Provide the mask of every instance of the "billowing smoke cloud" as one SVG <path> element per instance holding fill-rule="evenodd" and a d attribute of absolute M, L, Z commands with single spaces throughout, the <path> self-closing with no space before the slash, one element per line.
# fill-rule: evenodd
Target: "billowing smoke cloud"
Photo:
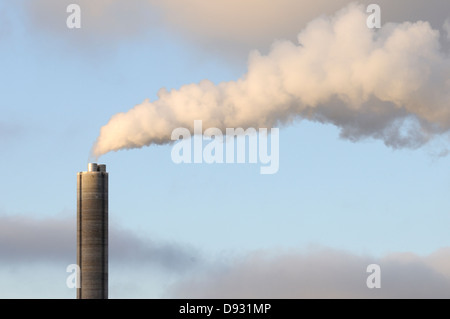
<path fill-rule="evenodd" d="M 223 131 L 228 127 L 273 127 L 287 124 L 297 119 L 305 119 L 333 124 L 340 128 L 342 137 L 355 141 L 369 137 L 382 140 L 389 147 L 420 147 L 439 134 L 446 134 L 450 128 L 450 57 L 441 50 L 439 31 L 435 30 L 426 22 L 385 24 L 381 30 L 370 29 L 366 26 L 367 14 L 364 7 L 352 4 L 330 17 L 321 17 L 311 22 L 298 36 L 298 43 L 279 41 L 274 43 L 268 55 L 264 56 L 255 51 L 250 54 L 247 74 L 236 81 L 215 84 L 208 80 L 195 84 L 184 85 L 180 89 L 168 91 L 162 88 L 158 93 L 158 99 L 152 102 L 147 100 L 127 112 L 114 115 L 102 129 L 91 153 L 97 157 L 108 152 L 170 142 L 173 129 L 180 127 L 190 128 L 192 133 L 194 120 L 203 120 L 203 128 L 217 127 Z"/>
<path fill-rule="evenodd" d="M 173 298 L 260 298 L 264 299 L 281 298 L 450 298 L 450 274 L 448 266 L 450 261 L 449 247 L 439 250 L 430 255 L 422 257 L 411 253 L 394 253 L 382 258 L 368 257 L 329 248 L 311 249 L 307 253 L 289 252 L 274 254 L 267 251 L 255 252 L 220 267 L 215 267 L 179 281 L 170 288 L 167 294 Z M 380 266 L 380 288 L 368 289 L 366 282 L 372 271 L 367 273 L 367 265 L 376 264 Z"/>

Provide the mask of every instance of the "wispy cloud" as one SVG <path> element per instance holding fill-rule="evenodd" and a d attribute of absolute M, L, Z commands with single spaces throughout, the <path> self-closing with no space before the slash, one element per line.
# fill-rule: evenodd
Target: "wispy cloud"
<path fill-rule="evenodd" d="M 182 244 L 154 241 L 139 237 L 127 230 L 112 226 L 110 232 L 110 265 L 115 272 L 111 280 L 116 297 L 136 296 L 135 291 L 141 291 L 147 295 L 149 282 L 147 270 L 154 269 L 169 282 L 162 287 L 167 287 L 164 297 L 177 298 L 450 298 L 450 247 L 443 248 L 427 256 L 421 256 L 411 253 L 393 253 L 381 258 L 376 258 L 324 247 L 311 249 L 306 251 L 255 251 L 239 257 L 229 258 L 206 257 L 197 250 Z M 75 262 L 75 220 L 67 218 L 49 218 L 35 219 L 28 216 L 2 215 L 0 219 L 0 268 L 12 270 L 10 280 L 20 280 L 14 276 L 25 275 L 20 270 L 16 273 L 12 269 L 27 270 L 32 265 L 45 265 L 57 267 L 59 275 L 57 279 L 62 286 L 67 275 L 63 266 Z M 381 289 L 367 289 L 366 280 L 369 275 L 366 271 L 367 266 L 374 263 L 381 266 Z M 120 289 L 123 285 L 133 287 L 132 292 L 122 295 Z M 55 286 L 52 297 L 61 290 Z M 42 268 L 32 266 L 35 272 Z M 43 277 L 48 276 L 42 267 Z M 156 276 L 150 280 L 159 280 Z"/>
<path fill-rule="evenodd" d="M 53 218 L 39 219 L 35 219 L 24 216 L 9 215 L 7 216 L 0 216 L 0 263 L 10 263 L 42 261 L 51 261 L 63 259 L 68 260 L 72 257 L 74 251 L 71 247 L 74 243 L 75 228 L 66 220 Z"/>
<path fill-rule="evenodd" d="M 23 11 L 25 18 L 24 25 L 35 30 L 58 38 L 59 42 L 65 44 L 73 50 L 95 53 L 105 53 L 120 43 L 152 32 L 156 27 L 158 21 L 158 15 L 150 6 L 149 1 L 143 0 L 124 1 L 120 0 L 99 0 L 95 1 L 79 0 L 75 2 L 81 9 L 81 28 L 74 30 L 67 28 L 66 21 L 71 13 L 67 13 L 67 7 L 75 1 L 69 0 L 39 0 L 35 1 L 27 1 L 14 5 Z"/>
<path fill-rule="evenodd" d="M 124 41 L 156 32 L 161 33 L 167 32 L 216 54 L 244 58 L 251 49 L 266 49 L 275 39 L 294 39 L 297 33 L 311 20 L 322 14 L 330 14 L 354 0 L 317 0 L 313 2 L 304 0 L 249 0 L 245 1 L 235 0 L 218 0 L 214 1 L 192 0 L 169 0 L 165 1 L 151 0 L 135 0 L 131 1 L 117 0 L 80 0 L 76 2 L 82 9 L 82 28 L 74 32 L 69 32 L 65 25 L 67 15 L 65 8 L 74 1 L 68 0 L 37 0 L 24 2 L 22 5 L 30 27 L 58 36 L 64 41 L 80 46 L 87 46 L 91 49 L 114 46 L 120 41 Z M 417 0 L 380 0 L 376 2 L 382 7 L 383 19 L 395 22 L 427 20 L 435 27 L 441 27 L 450 6 L 447 0 L 431 0 L 427 1 Z M 362 0 L 357 2 L 366 5 L 374 1 Z"/>
<path fill-rule="evenodd" d="M 11 31 L 11 24 L 7 9 L 1 5 L 0 6 L 0 45 L 1 47 L 3 38 L 7 36 Z"/>
<path fill-rule="evenodd" d="M 40 262 L 64 262 L 68 264 L 76 262 L 76 220 L 67 218 L 45 218 L 37 219 L 22 215 L 2 215 L 0 219 L 0 264 L 4 265 L 13 264 Z M 175 243 L 157 241 L 139 237 L 132 232 L 113 225 L 111 225 L 109 246 L 110 252 L 110 262 L 114 264 L 135 264 L 154 266 L 170 272 L 182 272 L 195 266 L 201 261 L 198 252 L 191 248 Z"/>
<path fill-rule="evenodd" d="M 0 144 L 3 143 L 10 141 L 23 135 L 24 131 L 25 131 L 23 127 L 19 124 L 14 123 L 10 123 L 2 121 L 0 121 Z"/>
<path fill-rule="evenodd" d="M 168 242 L 153 240 L 146 238 L 142 238 L 134 235 L 132 231 L 115 227 L 110 228 L 110 246 L 111 250 L 110 257 L 113 262 L 125 262 L 131 264 L 145 264 L 157 266 L 164 270 L 172 272 L 183 272 L 197 266 L 202 263 L 202 258 L 198 251 L 191 247 L 174 242 Z"/>

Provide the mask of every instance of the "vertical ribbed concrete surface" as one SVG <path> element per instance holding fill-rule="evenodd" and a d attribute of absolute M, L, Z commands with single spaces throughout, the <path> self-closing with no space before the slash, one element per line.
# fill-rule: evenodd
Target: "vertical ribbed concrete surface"
<path fill-rule="evenodd" d="M 80 288 L 77 288 L 77 299 L 108 299 L 108 175 L 105 165 L 98 165 L 91 162 L 87 172 L 79 172 L 77 175 L 77 263 L 80 268 Z"/>

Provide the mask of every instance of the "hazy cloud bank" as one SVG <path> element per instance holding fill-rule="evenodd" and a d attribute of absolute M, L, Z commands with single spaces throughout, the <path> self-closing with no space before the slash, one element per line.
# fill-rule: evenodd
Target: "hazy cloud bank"
<path fill-rule="evenodd" d="M 44 262 L 57 262 L 76 263 L 76 219 L 60 218 L 46 218 L 36 219 L 23 215 L 0 216 L 0 263 L 4 265 L 25 263 Z M 151 240 L 137 236 L 132 232 L 110 224 L 110 235 L 109 247 L 111 264 L 134 264 L 156 266 L 169 271 L 182 272 L 195 266 L 200 262 L 198 252 L 191 248 L 175 243 Z"/>
<path fill-rule="evenodd" d="M 276 253 L 268 251 L 255 252 L 226 264 L 181 280 L 172 286 L 168 293 L 168 297 L 183 298 L 450 298 L 450 248 L 441 249 L 430 255 L 423 257 L 410 253 L 394 253 L 382 258 L 372 258 L 368 256 L 361 256 L 348 252 L 327 248 L 311 249 L 307 252 L 294 252 Z M 367 266 L 374 263 L 381 266 L 381 288 L 367 289 L 366 281 L 370 273 L 366 272 Z"/>
<path fill-rule="evenodd" d="M 313 2 L 304 0 L 248 0 L 244 1 L 234 0 L 217 0 L 213 1 L 193 0 L 135 0 L 131 1 L 119 0 L 79 0 L 75 2 L 82 8 L 82 28 L 72 33 L 66 27 L 65 22 L 68 15 L 65 9 L 74 1 L 66 0 L 35 0 L 24 1 L 21 5 L 31 28 L 49 33 L 73 44 L 87 46 L 91 49 L 114 46 L 121 42 L 156 33 L 166 33 L 175 35 L 181 40 L 203 48 L 205 52 L 241 59 L 245 57 L 250 50 L 257 49 L 266 50 L 273 41 L 279 39 L 294 39 L 299 30 L 303 29 L 308 22 L 321 15 L 331 14 L 337 10 L 354 1 L 348 0 L 317 0 Z M 450 11 L 450 3 L 446 0 L 395 0 L 380 0 L 376 2 L 382 7 L 382 21 L 398 22 L 423 20 L 429 21 L 434 28 L 440 27 Z M 366 6 L 374 1 L 364 0 L 355 2 Z"/>

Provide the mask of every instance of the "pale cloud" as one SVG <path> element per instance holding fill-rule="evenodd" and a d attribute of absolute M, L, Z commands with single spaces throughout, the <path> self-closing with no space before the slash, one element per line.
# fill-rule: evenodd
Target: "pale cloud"
<path fill-rule="evenodd" d="M 88 45 L 91 49 L 114 46 L 121 42 L 141 36 L 148 40 L 146 36 L 157 32 L 161 34 L 168 32 L 210 53 L 242 59 L 253 49 L 266 50 L 275 39 L 294 39 L 296 35 L 310 21 L 318 16 L 330 14 L 354 1 L 348 0 L 317 0 L 313 2 L 304 0 L 248 0 L 244 1 L 234 0 L 217 0 L 213 1 L 193 0 L 98 0 L 94 1 L 84 0 L 76 1 L 82 9 L 82 28 L 73 33 L 67 29 L 65 23 L 67 16 L 66 7 L 74 1 L 64 0 L 36 0 L 25 2 L 23 6 L 32 28 L 36 28 L 60 36 L 63 40 L 76 45 Z M 396 0 L 380 0 L 376 2 L 382 7 L 382 21 L 400 22 L 421 20 L 429 21 L 434 28 L 441 27 L 443 22 L 448 16 L 450 4 L 447 0 Z M 356 1 L 366 6 L 374 1 L 368 0 Z"/>
<path fill-rule="evenodd" d="M 151 8 L 147 0 L 124 1 L 120 0 L 79 0 L 75 2 L 70 0 L 38 0 L 34 1 L 24 1 L 15 5 L 22 9 L 27 19 L 22 23 L 34 32 L 40 31 L 58 38 L 58 45 L 65 44 L 63 48 L 73 52 L 84 52 L 88 55 L 103 54 L 107 53 L 122 43 L 134 40 L 138 37 L 148 35 L 155 29 L 158 22 L 157 12 Z M 71 13 L 67 13 L 67 7 L 73 3 L 79 4 L 81 11 L 81 29 L 69 29 L 65 23 Z"/>
<path fill-rule="evenodd" d="M 153 1 L 154 5 L 161 9 L 164 14 L 164 22 L 167 28 L 180 35 L 190 42 L 197 43 L 206 50 L 218 54 L 225 54 L 243 58 L 247 55 L 248 51 L 255 49 L 266 49 L 275 39 L 293 39 L 299 31 L 312 19 L 323 14 L 330 14 L 348 3 L 348 0 L 319 0 L 315 1 L 281 0 L 277 1 L 267 0 L 249 0 L 245 1 L 235 0 L 204 1 L 200 0 L 171 0 L 167 1 Z"/>
<path fill-rule="evenodd" d="M 0 47 L 3 43 L 3 41 L 11 32 L 11 25 L 10 18 L 8 14 L 7 8 L 4 7 L 0 5 Z"/>
<path fill-rule="evenodd" d="M 304 0 L 282 0 L 278 1 L 264 0 L 249 0 L 245 1 L 233 0 L 205 1 L 199 0 L 170 0 L 166 1 L 151 1 L 153 5 L 159 8 L 164 15 L 163 21 L 167 27 L 208 51 L 216 54 L 244 58 L 249 50 L 257 49 L 265 51 L 274 40 L 294 39 L 298 32 L 304 28 L 308 22 L 322 15 L 329 15 L 350 3 L 359 3 L 366 6 L 374 2 L 370 0 L 318 0 L 313 2 Z M 429 21 L 434 28 L 440 27 L 450 11 L 450 3 L 446 0 L 432 0 L 428 1 L 418 0 L 380 0 L 375 3 L 380 5 L 382 12 L 382 22 Z"/>
<path fill-rule="evenodd" d="M 0 121 L 0 144 L 11 141 L 23 135 L 25 131 L 22 125 L 16 123 Z"/>
<path fill-rule="evenodd" d="M 304 252 L 293 252 L 275 253 L 268 251 L 256 252 L 202 272 L 179 281 L 168 290 L 168 296 L 174 298 L 265 298 L 269 299 L 286 298 L 450 298 L 450 278 L 448 268 L 450 257 L 448 248 L 440 250 L 428 256 L 422 257 L 411 253 L 403 254 L 391 254 L 383 258 L 374 258 L 328 248 L 317 248 Z M 378 264 L 381 269 L 381 288 L 368 289 L 366 282 L 368 275 L 367 266 L 371 264 Z"/>
<path fill-rule="evenodd" d="M 447 39 L 449 39 L 450 41 L 450 18 L 446 20 L 443 26 L 444 29 L 447 34 Z"/>
<path fill-rule="evenodd" d="M 73 235 L 75 230 L 71 224 L 64 220 L 54 218 L 48 219 L 34 219 L 21 215 L 17 216 L 7 215 L 5 216 L 0 216 L 0 263 L 6 263 L 27 262 L 66 259 L 70 259 L 70 253 L 74 251 L 72 248 L 74 241 Z"/>

